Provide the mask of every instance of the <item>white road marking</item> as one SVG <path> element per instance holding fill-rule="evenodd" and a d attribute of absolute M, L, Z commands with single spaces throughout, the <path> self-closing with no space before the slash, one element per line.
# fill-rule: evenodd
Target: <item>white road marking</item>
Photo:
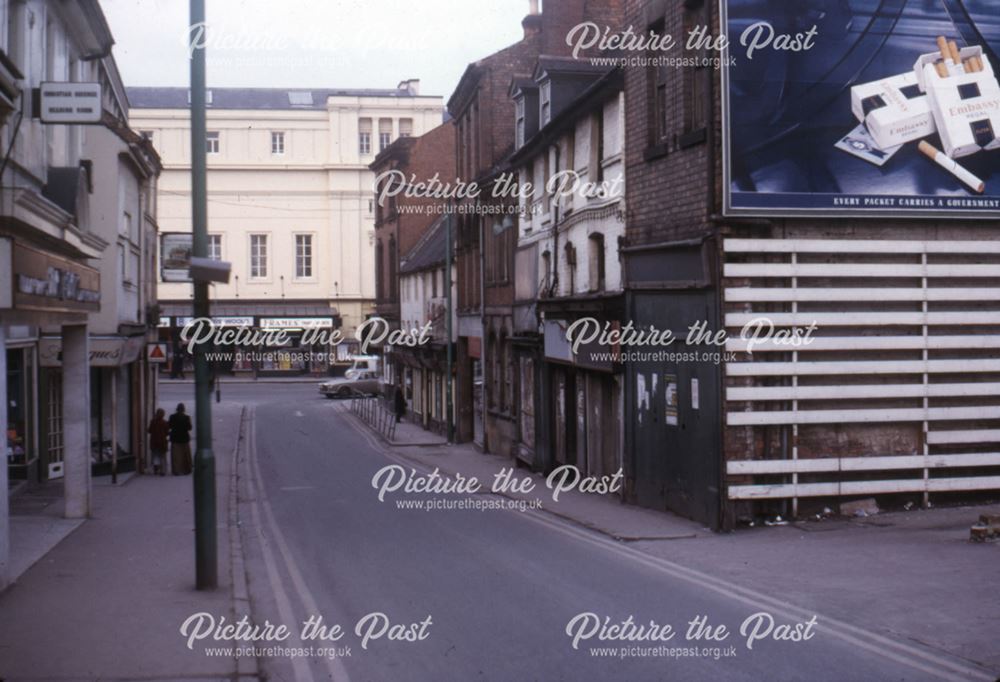
<path fill-rule="evenodd" d="M 289 597 L 283 586 L 272 550 L 264 534 L 259 502 L 262 492 L 259 485 L 254 481 L 254 473 L 251 468 L 249 483 L 252 489 L 257 489 L 252 498 L 251 509 L 254 525 L 259 533 L 258 537 L 270 585 L 276 600 L 281 620 L 294 631 L 292 624 L 299 622 L 294 616 Z M 246 424 L 247 431 L 245 440 L 248 460 L 254 458 L 255 440 L 255 410 L 251 406 Z M 305 659 L 298 657 L 292 657 L 291 662 L 296 680 L 304 682 L 315 679 Z"/>
<path fill-rule="evenodd" d="M 614 541 L 594 531 L 582 528 L 544 511 L 505 509 L 508 513 L 544 526 L 569 537 L 632 560 L 647 567 L 694 584 L 729 598 L 757 608 L 767 609 L 775 615 L 781 615 L 790 620 L 803 620 L 817 615 L 817 631 L 824 631 L 841 640 L 880 656 L 947 680 L 981 680 L 985 682 L 995 682 L 996 677 L 981 668 L 957 662 L 924 649 L 912 646 L 854 625 L 813 612 L 756 591 L 649 554 Z M 394 462 L 428 473 L 432 467 L 404 457 L 385 448 L 371 433 L 370 429 L 351 414 L 347 420 L 370 446 Z"/>
<path fill-rule="evenodd" d="M 254 502 L 255 506 L 259 503 L 262 508 L 273 537 L 283 558 L 287 570 L 298 596 L 309 615 L 318 615 L 322 614 L 313 595 L 307 586 L 303 577 L 278 525 L 264 487 L 257 461 L 256 436 L 253 427 L 255 420 L 255 408 L 251 408 L 250 424 L 253 435 L 249 441 L 247 460 L 252 472 L 256 493 Z M 351 682 L 346 668 L 339 658 L 332 659 L 323 657 L 333 682 Z M 255 518 L 257 525 L 261 527 L 259 521 Z M 290 623 L 299 621 L 289 619 Z"/>

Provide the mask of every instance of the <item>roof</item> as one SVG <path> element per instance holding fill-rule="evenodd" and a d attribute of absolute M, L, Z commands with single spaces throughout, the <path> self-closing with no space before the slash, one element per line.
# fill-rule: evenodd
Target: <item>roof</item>
<path fill-rule="evenodd" d="M 264 110 L 325 110 L 328 97 L 364 97 L 419 98 L 409 89 L 398 88 L 382 89 L 243 88 L 214 88 L 207 88 L 211 95 L 207 107 L 211 109 Z M 189 89 L 185 87 L 129 87 L 126 92 L 132 109 L 187 109 L 190 105 L 188 95 Z"/>
<path fill-rule="evenodd" d="M 533 78 L 537 81 L 542 79 L 543 75 L 556 73 L 574 76 L 601 76 L 612 70 L 613 66 L 593 63 L 589 60 L 547 55 L 543 55 L 538 58 Z"/>
<path fill-rule="evenodd" d="M 444 264 L 446 257 L 447 236 L 448 214 L 438 218 L 408 254 L 401 260 L 400 269 L 400 274 L 410 274 Z"/>

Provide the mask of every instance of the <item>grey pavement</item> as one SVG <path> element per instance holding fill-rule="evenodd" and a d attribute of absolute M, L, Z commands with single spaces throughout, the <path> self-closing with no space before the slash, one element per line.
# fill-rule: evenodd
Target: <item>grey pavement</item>
<path fill-rule="evenodd" d="M 208 657 L 201 650 L 189 651 L 179 633 L 180 624 L 193 613 L 208 611 L 233 617 L 233 600 L 228 547 L 230 538 L 226 516 L 230 462 L 239 423 L 240 406 L 217 406 L 214 421 L 217 462 L 218 497 L 219 587 L 211 592 L 195 591 L 192 476 L 123 476 L 115 487 L 106 479 L 94 479 L 92 516 L 20 576 L 16 583 L 0 595 L 0 680 L 204 680 L 237 679 L 235 659 Z M 60 526 L 61 502 L 47 502 L 48 513 L 35 514 L 38 523 Z"/>

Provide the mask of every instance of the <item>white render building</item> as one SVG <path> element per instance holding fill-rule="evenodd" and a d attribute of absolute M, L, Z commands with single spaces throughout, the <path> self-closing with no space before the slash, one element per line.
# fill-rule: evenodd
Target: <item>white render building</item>
<path fill-rule="evenodd" d="M 419 95 L 419 81 L 407 80 L 394 89 L 351 90 L 210 88 L 207 94 L 208 202 L 209 256 L 233 263 L 230 284 L 212 287 L 212 313 L 219 323 L 289 331 L 293 345 L 281 350 L 270 349 L 251 358 L 234 354 L 233 370 L 260 372 L 324 372 L 328 365 L 298 347 L 296 332 L 309 327 L 340 328 L 347 339 L 375 308 L 373 173 L 367 168 L 379 152 L 400 136 L 419 136 L 442 123 L 443 99 Z M 189 97 L 186 88 L 129 88 L 133 126 L 151 138 L 165 165 L 159 187 L 159 224 L 165 240 L 161 256 L 169 256 L 172 233 L 191 232 Z M 179 329 L 191 314 L 191 284 L 161 281 L 159 292 L 162 338 L 177 340 Z"/>

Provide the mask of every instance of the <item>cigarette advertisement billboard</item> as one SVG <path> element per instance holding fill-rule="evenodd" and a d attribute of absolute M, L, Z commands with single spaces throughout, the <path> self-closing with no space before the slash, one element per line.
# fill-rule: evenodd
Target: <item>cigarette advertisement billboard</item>
<path fill-rule="evenodd" d="M 727 215 L 778 216 L 904 216 L 991 218 L 1000 217 L 1000 64 L 1000 14 L 993 0 L 722 0 L 722 23 L 728 45 L 728 66 L 723 69 L 725 208 Z"/>

